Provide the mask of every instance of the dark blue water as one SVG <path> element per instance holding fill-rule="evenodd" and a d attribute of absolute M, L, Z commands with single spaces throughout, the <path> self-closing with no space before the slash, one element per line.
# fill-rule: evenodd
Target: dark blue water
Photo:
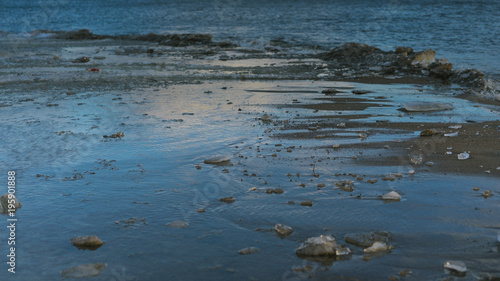
<path fill-rule="evenodd" d="M 302 47 L 317 45 L 329 48 L 348 42 L 363 42 L 388 50 L 400 45 L 410 46 L 417 50 L 432 48 L 438 51 L 438 57 L 446 57 L 458 68 L 474 67 L 482 70 L 494 77 L 500 76 L 500 59 L 496 51 L 500 46 L 500 1 L 491 0 L 487 1 L 464 0 L 460 1 L 415 1 L 358 0 L 352 1 L 337 0 L 333 1 L 265 1 L 219 0 L 213 1 L 135 0 L 87 1 L 67 0 L 37 1 L 22 0 L 18 1 L 1 1 L 0 6 L 0 30 L 12 33 L 26 33 L 37 29 L 70 30 L 88 28 L 94 33 L 111 35 L 141 33 L 212 33 L 216 40 L 229 40 L 244 45 L 263 46 L 273 39 L 281 39 Z"/>

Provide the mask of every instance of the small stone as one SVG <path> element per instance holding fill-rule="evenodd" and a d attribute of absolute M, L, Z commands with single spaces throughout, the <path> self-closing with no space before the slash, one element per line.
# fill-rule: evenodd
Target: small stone
<path fill-rule="evenodd" d="M 366 181 L 367 183 L 374 184 L 378 182 L 378 179 L 370 179 Z"/>
<path fill-rule="evenodd" d="M 372 246 L 375 242 L 383 242 L 387 243 L 389 240 L 389 233 L 384 231 L 375 231 L 377 232 L 357 233 L 347 234 L 345 237 L 345 242 L 351 244 L 362 247 L 368 247 Z"/>
<path fill-rule="evenodd" d="M 469 159 L 470 156 L 468 152 L 464 152 L 457 155 L 458 160 L 465 160 Z"/>
<path fill-rule="evenodd" d="M 203 208 L 200 208 L 196 210 L 198 213 L 203 213 L 207 211 Z"/>
<path fill-rule="evenodd" d="M 467 269 L 466 264 L 462 261 L 448 261 L 444 263 L 444 268 L 458 273 L 466 273 Z"/>
<path fill-rule="evenodd" d="M 168 227 L 175 228 L 182 228 L 180 229 L 188 227 L 188 223 L 185 222 L 180 220 L 176 220 L 178 221 L 174 221 L 165 225 Z"/>
<path fill-rule="evenodd" d="M 264 122 L 270 122 L 271 120 L 271 116 L 267 114 L 265 114 L 261 116 L 261 120 Z"/>
<path fill-rule="evenodd" d="M 487 199 L 491 197 L 492 195 L 493 197 L 493 192 L 488 190 L 484 190 L 486 191 L 483 191 L 482 196 Z"/>
<path fill-rule="evenodd" d="M 200 164 L 196 164 L 198 165 L 195 165 L 196 169 L 200 170 L 202 167 Z"/>
<path fill-rule="evenodd" d="M 120 138 L 124 137 L 124 133 L 120 131 L 111 135 L 103 135 L 104 138 L 118 138 L 122 139 Z"/>
<path fill-rule="evenodd" d="M 323 183 L 321 183 L 316 186 L 319 188 L 324 188 L 325 186 L 325 184 Z"/>
<path fill-rule="evenodd" d="M 0 213 L 3 213 L 16 212 L 20 207 L 21 209 L 22 205 L 17 199 L 15 195 L 11 193 L 6 193 L 0 197 Z M 9 205 L 9 200 L 11 201 Z"/>
<path fill-rule="evenodd" d="M 333 88 L 328 88 L 330 89 L 326 89 L 322 91 L 323 94 L 328 95 L 333 95 L 337 93 L 341 93 L 342 92 Z"/>
<path fill-rule="evenodd" d="M 307 200 L 300 202 L 300 205 L 303 206 L 307 206 L 311 207 L 313 204 L 311 200 Z"/>
<path fill-rule="evenodd" d="M 275 228 L 275 230 L 279 235 L 286 236 L 290 235 L 293 231 L 293 229 L 289 226 L 282 224 L 276 224 L 274 228 Z"/>
<path fill-rule="evenodd" d="M 214 156 L 204 160 L 204 163 L 207 164 L 218 165 L 222 164 L 226 164 L 230 162 L 231 158 L 230 156 L 225 156 L 217 155 L 219 156 Z"/>
<path fill-rule="evenodd" d="M 87 57 L 81 57 L 76 59 L 72 62 L 75 63 L 86 63 L 90 61 L 91 60 Z"/>
<path fill-rule="evenodd" d="M 382 200 L 396 201 L 400 201 L 401 199 L 401 195 L 395 191 L 392 191 L 386 194 L 382 195 Z"/>
<path fill-rule="evenodd" d="M 63 277 L 68 278 L 75 278 L 94 277 L 100 275 L 103 270 L 107 267 L 107 265 L 103 263 L 98 263 L 94 264 L 85 264 L 69 268 L 64 270 L 60 273 Z"/>
<path fill-rule="evenodd" d="M 230 196 L 229 197 L 221 198 L 220 197 L 219 201 L 224 202 L 230 204 L 235 202 L 235 201 L 234 197 Z"/>
<path fill-rule="evenodd" d="M 428 129 L 424 130 L 420 132 L 420 136 L 430 136 L 438 134 L 437 130 L 433 129 Z"/>
<path fill-rule="evenodd" d="M 374 243 L 373 244 L 373 245 L 365 249 L 364 250 L 365 253 L 374 253 L 386 251 L 393 249 L 393 247 L 384 242 L 380 242 L 378 241 Z"/>
<path fill-rule="evenodd" d="M 409 172 L 409 175 L 415 175 L 415 170 L 409 170 L 408 174 Z"/>
<path fill-rule="evenodd" d="M 478 187 L 473 187 L 474 192 L 475 191 L 479 191 L 481 189 Z"/>
<path fill-rule="evenodd" d="M 273 189 L 270 188 L 266 190 L 266 193 L 271 194 L 282 194 L 284 192 L 283 189 L 279 188 Z"/>
<path fill-rule="evenodd" d="M 335 149 L 339 149 L 340 148 L 340 144 L 334 144 L 333 147 Z"/>
<path fill-rule="evenodd" d="M 399 274 L 401 277 L 405 277 L 410 276 L 414 273 L 411 270 L 405 269 L 401 271 L 400 270 Z"/>
<path fill-rule="evenodd" d="M 83 236 L 81 237 L 75 237 L 70 239 L 71 244 L 79 249 L 81 249 L 96 250 L 104 244 L 104 243 L 101 239 L 96 236 Z"/>
<path fill-rule="evenodd" d="M 348 181 L 342 180 L 343 181 L 339 181 L 334 185 L 344 191 L 348 192 L 352 192 L 354 188 L 354 182 L 352 180 Z"/>
<path fill-rule="evenodd" d="M 449 103 L 433 102 L 408 102 L 403 105 L 403 106 L 406 111 L 413 112 L 418 112 L 437 111 L 449 110 L 453 109 L 453 105 Z"/>
<path fill-rule="evenodd" d="M 244 255 L 246 255 L 256 253 L 260 251 L 260 249 L 255 247 L 246 247 L 248 248 L 244 248 L 240 250 L 239 249 L 239 254 Z"/>
<path fill-rule="evenodd" d="M 385 176 L 384 176 L 383 180 L 388 181 L 394 181 L 396 178 L 397 177 L 393 174 L 389 174 Z"/>
<path fill-rule="evenodd" d="M 434 166 L 434 162 L 430 161 L 429 161 L 425 163 L 427 166 L 432 167 Z"/>
<path fill-rule="evenodd" d="M 352 93 L 357 95 L 361 95 L 369 93 L 371 93 L 371 91 L 365 90 L 353 90 Z"/>
<path fill-rule="evenodd" d="M 327 235 L 320 235 L 322 236 L 308 238 L 307 240 L 296 248 L 296 255 L 312 256 L 316 256 L 335 255 L 336 253 L 337 244 L 333 236 Z"/>

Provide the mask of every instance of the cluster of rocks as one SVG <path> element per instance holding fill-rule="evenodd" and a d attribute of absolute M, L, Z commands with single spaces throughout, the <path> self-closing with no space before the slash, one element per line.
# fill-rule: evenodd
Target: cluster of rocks
<path fill-rule="evenodd" d="M 433 49 L 417 52 L 409 47 L 398 47 L 393 51 L 385 51 L 370 45 L 358 43 L 347 43 L 327 52 L 319 55 L 320 58 L 339 68 L 344 68 L 351 69 L 354 73 L 367 76 L 367 74 L 384 75 L 401 74 L 406 75 L 410 74 L 427 76 L 440 79 L 446 82 L 455 82 L 467 87 L 478 89 L 485 89 L 486 83 L 484 73 L 476 69 L 454 70 L 452 63 L 445 59 L 435 59 L 436 53 Z M 339 71 L 338 75 L 345 76 L 345 72 Z"/>

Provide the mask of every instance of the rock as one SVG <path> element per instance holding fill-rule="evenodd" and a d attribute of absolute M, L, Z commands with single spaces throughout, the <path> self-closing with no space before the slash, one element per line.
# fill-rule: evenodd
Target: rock
<path fill-rule="evenodd" d="M 487 199 L 491 197 L 492 195 L 493 197 L 493 192 L 488 190 L 487 190 L 483 192 L 482 195 L 483 197 Z"/>
<path fill-rule="evenodd" d="M 271 194 L 282 194 L 284 192 L 283 189 L 279 188 L 273 189 L 270 188 L 266 190 L 266 193 Z"/>
<path fill-rule="evenodd" d="M 165 225 L 168 227 L 175 228 L 183 228 L 181 229 L 188 227 L 188 223 L 185 223 L 187 222 L 180 220 L 175 221 L 171 222 Z"/>
<path fill-rule="evenodd" d="M 239 254 L 244 255 L 256 253 L 260 251 L 260 249 L 255 247 L 249 247 L 247 248 L 246 248 L 239 250 Z"/>
<path fill-rule="evenodd" d="M 282 236 L 286 236 L 290 235 L 293 231 L 293 229 L 289 226 L 282 224 L 276 224 L 274 228 L 277 233 Z"/>
<path fill-rule="evenodd" d="M 405 270 L 401 270 L 399 273 L 399 276 L 404 277 L 410 276 L 414 274 L 413 273 L 412 271 L 408 269 L 403 269 Z"/>
<path fill-rule="evenodd" d="M 449 110 L 453 109 L 453 105 L 449 103 L 435 102 L 422 102 L 416 101 L 418 102 L 409 102 L 404 104 L 403 106 L 406 111 L 411 112 L 418 112 L 437 111 Z"/>
<path fill-rule="evenodd" d="M 394 181 L 396 179 L 396 175 L 394 174 L 387 174 L 389 175 L 385 175 L 383 179 L 383 180 L 388 181 Z"/>
<path fill-rule="evenodd" d="M 104 244 L 104 243 L 101 239 L 96 236 L 84 236 L 80 237 L 75 237 L 70 239 L 72 245 L 80 249 L 96 250 Z"/>
<path fill-rule="evenodd" d="M 412 59 L 413 63 L 418 63 L 423 65 L 427 65 L 435 61 L 435 57 L 436 53 L 434 50 L 430 49 L 429 50 L 418 52 L 414 55 Z"/>
<path fill-rule="evenodd" d="M 354 43 L 346 43 L 321 56 L 325 60 L 331 60 L 335 59 L 339 61 L 348 61 L 348 62 L 356 60 L 363 59 L 364 57 L 380 51 L 380 49 L 366 44 Z"/>
<path fill-rule="evenodd" d="M 203 168 L 202 167 L 200 164 L 196 164 L 198 165 L 195 165 L 195 168 L 199 170 Z"/>
<path fill-rule="evenodd" d="M 462 261 L 448 261 L 444 263 L 444 268 L 452 271 L 458 273 L 466 273 L 467 269 L 466 264 Z"/>
<path fill-rule="evenodd" d="M 395 53 L 400 54 L 402 54 L 406 56 L 414 51 L 413 50 L 411 47 L 404 47 L 398 46 L 395 51 Z"/>
<path fill-rule="evenodd" d="M 316 256 L 335 255 L 336 253 L 337 244 L 333 236 L 325 235 L 327 236 L 321 235 L 322 236 L 308 238 L 307 240 L 296 248 L 296 255 L 312 256 Z"/>
<path fill-rule="evenodd" d="M 344 245 L 337 245 L 336 249 L 335 250 L 335 255 L 338 256 L 343 256 L 350 255 L 352 252 L 349 248 Z"/>
<path fill-rule="evenodd" d="M 420 132 L 420 136 L 430 136 L 438 134 L 437 130 L 433 129 L 428 129 L 424 130 Z"/>
<path fill-rule="evenodd" d="M 271 120 L 271 116 L 267 114 L 263 114 L 265 115 L 262 115 L 261 120 L 264 122 L 270 122 Z"/>
<path fill-rule="evenodd" d="M 457 155 L 458 160 L 465 160 L 469 159 L 470 156 L 468 152 L 464 152 Z"/>
<path fill-rule="evenodd" d="M 485 76 L 483 72 L 476 69 L 464 69 L 466 70 L 456 71 L 450 79 L 451 81 L 456 82 L 464 86 L 480 89 L 485 89 L 486 87 L 486 83 Z"/>
<path fill-rule="evenodd" d="M 76 59 L 72 62 L 75 63 L 86 63 L 90 61 L 91 60 L 87 57 L 81 57 Z"/>
<path fill-rule="evenodd" d="M 328 88 L 330 89 L 326 89 L 322 91 L 323 94 L 328 95 L 334 95 L 338 93 L 340 93 L 342 92 L 333 88 Z"/>
<path fill-rule="evenodd" d="M 454 137 L 458 136 L 458 132 L 453 132 L 455 133 L 449 133 L 443 135 L 446 137 Z"/>
<path fill-rule="evenodd" d="M 221 198 L 220 197 L 219 201 L 224 202 L 230 204 L 235 202 L 235 201 L 234 197 L 230 196 L 229 197 Z"/>
<path fill-rule="evenodd" d="M 395 191 L 392 191 L 388 193 L 381 196 L 382 198 L 382 200 L 396 201 L 400 201 L 401 199 L 401 195 Z"/>
<path fill-rule="evenodd" d="M 300 205 L 303 206 L 307 206 L 311 207 L 313 204 L 311 200 L 307 200 L 300 202 Z"/>
<path fill-rule="evenodd" d="M 123 133 L 120 131 L 116 133 L 111 135 L 103 135 L 104 138 L 118 138 L 122 139 L 120 138 L 124 137 L 124 133 Z"/>
<path fill-rule="evenodd" d="M 371 93 L 371 91 L 365 90 L 353 90 L 352 93 L 357 95 L 361 95 L 369 93 Z"/>
<path fill-rule="evenodd" d="M 348 192 L 352 192 L 354 187 L 354 181 L 350 180 L 349 181 L 343 180 L 336 182 L 335 185 L 337 187 L 344 191 Z"/>
<path fill-rule="evenodd" d="M 369 179 L 365 182 L 372 184 L 374 184 L 378 182 L 378 179 Z"/>
<path fill-rule="evenodd" d="M 383 242 L 388 243 L 390 234 L 388 232 L 382 231 L 378 231 L 376 232 L 359 233 L 347 234 L 345 237 L 345 242 L 351 244 L 362 247 L 368 247 L 372 246 L 375 242 Z"/>
<path fill-rule="evenodd" d="M 373 245 L 365 249 L 364 250 L 365 253 L 374 253 L 386 251 L 393 249 L 393 247 L 384 242 L 382 242 L 376 241 L 378 242 L 374 242 Z"/>
<path fill-rule="evenodd" d="M 8 213 L 11 211 L 16 212 L 20 207 L 21 209 L 22 205 L 17 199 L 15 195 L 11 193 L 6 193 L 0 197 L 0 213 Z M 10 202 L 11 204 L 8 203 L 9 199 L 10 201 L 15 200 L 12 202 Z"/>
<path fill-rule="evenodd" d="M 207 211 L 203 208 L 200 208 L 196 210 L 198 213 L 203 213 Z"/>
<path fill-rule="evenodd" d="M 61 270 L 61 275 L 66 278 L 75 278 L 94 277 L 100 275 L 103 270 L 107 267 L 107 265 L 103 263 L 97 263 L 93 264 L 85 264 L 69 268 L 62 271 Z"/>
<path fill-rule="evenodd" d="M 207 164 L 217 165 L 226 164 L 230 162 L 231 158 L 232 157 L 228 156 L 217 155 L 204 160 L 204 163 Z"/>
<path fill-rule="evenodd" d="M 429 76 L 436 77 L 442 79 L 448 79 L 453 73 L 452 68 L 453 70 L 453 64 L 449 63 L 449 61 L 445 59 L 440 59 L 442 60 L 437 60 L 437 61 L 430 64 L 427 68 L 429 72 Z"/>

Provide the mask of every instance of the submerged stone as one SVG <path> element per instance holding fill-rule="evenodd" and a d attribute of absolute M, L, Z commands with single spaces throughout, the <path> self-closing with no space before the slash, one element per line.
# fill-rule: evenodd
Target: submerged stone
<path fill-rule="evenodd" d="M 275 230 L 279 235 L 286 236 L 290 235 L 293 231 L 293 229 L 289 226 L 282 224 L 276 224 L 274 228 Z"/>
<path fill-rule="evenodd" d="M 247 248 L 246 248 L 239 250 L 239 254 L 244 255 L 256 253 L 260 251 L 260 249 L 255 247 L 249 247 Z"/>
<path fill-rule="evenodd" d="M 231 158 L 232 157 L 228 156 L 217 155 L 204 160 L 204 163 L 207 164 L 217 165 L 220 164 L 229 163 Z"/>
<path fill-rule="evenodd" d="M 178 221 L 174 221 L 165 225 L 168 227 L 175 228 L 184 228 L 188 227 L 188 223 L 185 223 L 187 222 L 180 220 L 176 220 Z"/>
<path fill-rule="evenodd" d="M 415 102 L 409 102 L 404 104 L 403 106 L 406 111 L 413 112 L 419 112 L 436 111 L 440 111 L 449 110 L 453 109 L 453 105 L 449 103 L 437 102 L 423 102 L 417 101 Z"/>
<path fill-rule="evenodd" d="M 336 251 L 337 244 L 333 236 L 325 235 L 327 236 L 321 235 L 322 236 L 308 238 L 307 240 L 296 248 L 296 255 L 314 256 L 335 255 Z"/>
<path fill-rule="evenodd" d="M 228 197 L 220 198 L 219 201 L 224 202 L 230 204 L 235 202 L 235 201 L 234 197 L 230 196 Z"/>
<path fill-rule="evenodd" d="M 345 242 L 351 244 L 362 247 L 368 247 L 372 246 L 375 242 L 383 242 L 387 243 L 389 240 L 389 233 L 384 231 L 376 231 L 378 232 L 357 233 L 347 234 L 345 237 Z"/>
<path fill-rule="evenodd" d="M 71 244 L 79 249 L 81 249 L 96 250 L 104 244 L 104 243 L 99 237 L 95 236 L 83 236 L 81 237 L 75 237 L 70 239 Z"/>
<path fill-rule="evenodd" d="M 69 268 L 62 271 L 61 270 L 61 275 L 66 278 L 77 278 L 94 277 L 100 275 L 102 271 L 106 268 L 107 265 L 103 263 L 97 263 L 93 264 L 85 264 Z"/>

